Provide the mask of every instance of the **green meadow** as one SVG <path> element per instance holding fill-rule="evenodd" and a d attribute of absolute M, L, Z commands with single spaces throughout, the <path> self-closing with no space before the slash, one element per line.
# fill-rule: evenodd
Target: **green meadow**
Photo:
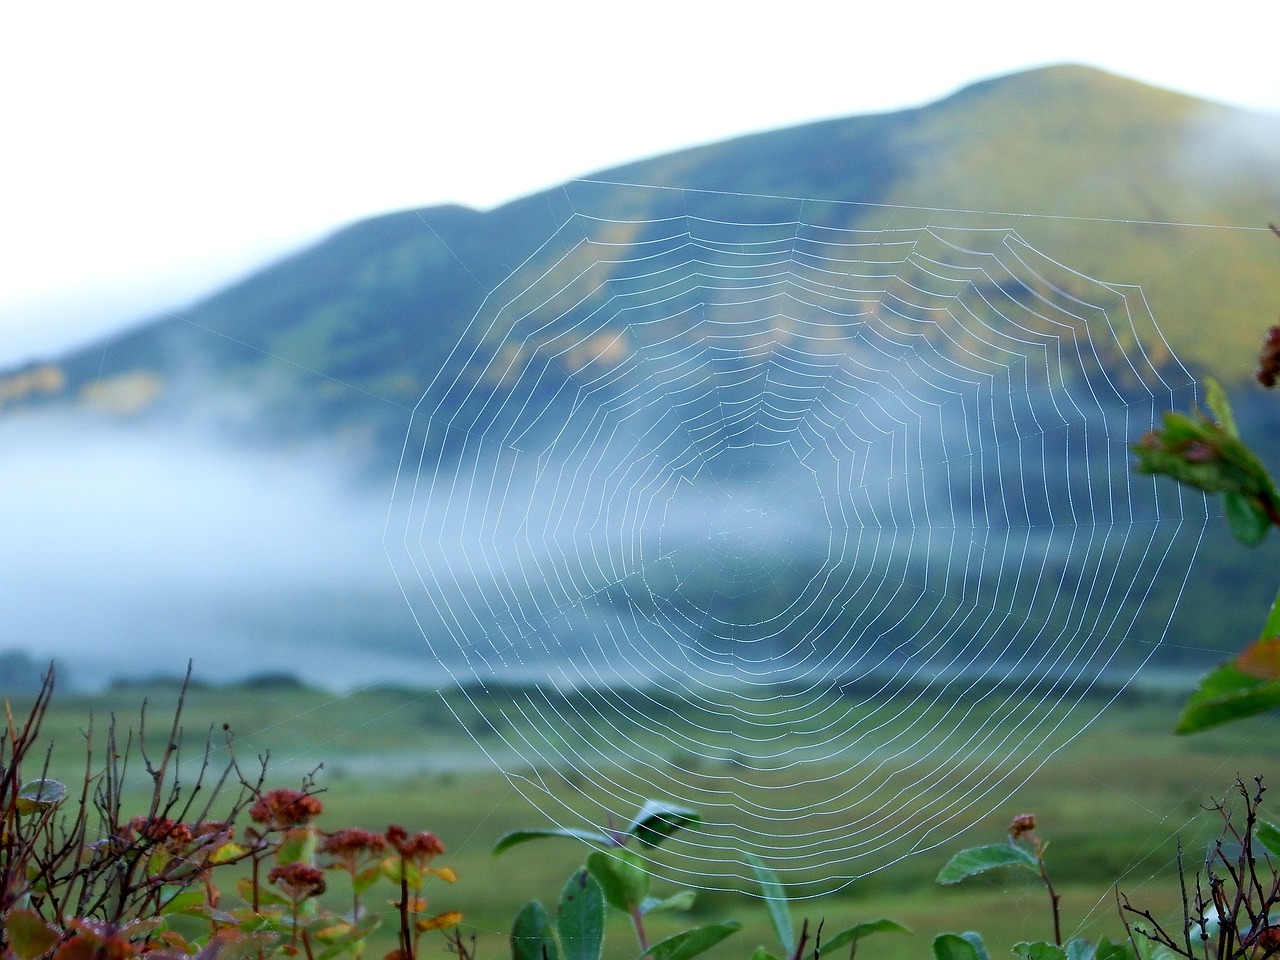
<path fill-rule="evenodd" d="M 992 878 L 943 889 L 932 880 L 945 860 L 962 847 L 1000 840 L 1013 816 L 1033 811 L 1050 846 L 1046 857 L 1063 898 L 1064 927 L 1074 936 L 1121 935 L 1116 903 L 1117 890 L 1158 915 L 1177 910 L 1176 858 L 1179 840 L 1191 871 L 1219 826 L 1203 805 L 1227 792 L 1234 778 L 1278 773 L 1270 716 L 1186 738 L 1171 734 L 1179 700 L 1175 695 L 1124 694 L 1004 799 L 992 800 L 978 824 L 946 843 L 864 876 L 835 894 L 792 902 L 794 919 L 825 920 L 833 931 L 858 921 L 889 915 L 913 928 L 913 937 L 881 933 L 859 947 L 861 957 L 907 958 L 927 955 L 934 932 L 980 929 L 996 956 L 1015 941 L 1049 936 L 1047 896 L 1030 875 Z M 206 738 L 212 742 L 214 769 L 228 758 L 225 724 L 240 768 L 253 773 L 260 757 L 268 758 L 268 786 L 296 786 L 311 772 L 323 793 L 325 829 L 358 826 L 380 831 L 391 823 L 439 834 L 449 850 L 444 860 L 460 873 L 457 885 L 437 885 L 432 909 L 461 909 L 482 958 L 507 957 L 506 933 L 517 910 L 531 898 L 553 904 L 566 878 L 590 851 L 575 840 L 543 840 L 492 857 L 494 843 L 511 829 L 552 825 L 530 798 L 569 809 L 590 800 L 591 784 L 553 768 L 502 774 L 503 725 L 526 690 L 492 690 L 487 698 L 382 687 L 339 696 L 283 682 L 228 687 L 195 687 L 188 691 L 183 719 L 181 779 L 193 784 Z M 178 688 L 164 684 L 113 690 L 102 694 L 56 696 L 43 731 L 52 774 L 76 784 L 84 771 L 84 740 L 90 730 L 100 752 L 108 719 L 137 730 L 140 705 L 146 700 L 148 742 L 164 742 Z M 732 889 L 702 890 L 690 914 L 653 915 L 650 919 L 654 939 L 690 926 L 733 916 L 746 926 L 716 949 L 715 957 L 743 957 L 771 938 L 767 918 L 746 882 L 726 883 L 723 876 L 712 885 Z M 615 915 L 605 944 L 608 957 L 625 958 L 639 953 L 627 920 Z M 129 774 L 140 803 L 148 784 L 134 745 Z M 818 778 L 792 788 L 796 805 L 806 803 L 805 791 L 830 791 Z M 662 882 L 655 894 L 673 893 L 676 887 Z M 13 698 L 15 716 L 24 703 Z"/>

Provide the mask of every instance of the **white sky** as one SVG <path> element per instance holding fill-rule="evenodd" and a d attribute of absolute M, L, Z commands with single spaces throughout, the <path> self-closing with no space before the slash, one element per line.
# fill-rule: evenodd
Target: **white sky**
<path fill-rule="evenodd" d="M 1080 62 L 1234 105 L 1280 114 L 1280 5 L 1271 0 L 1225 0 L 1187 16 L 1155 2 L 1096 0 L 1030 5 L 1023 0 L 873 4 L 860 0 L 779 4 L 701 0 L 490 2 L 367 0 L 352 2 L 44 0 L 6 5 L 0 27 L 0 364 L 52 353 L 162 306 L 183 302 L 266 258 L 347 221 L 387 210 L 449 202 L 486 207 L 606 166 L 728 136 L 823 118 L 919 105 L 987 76 L 1051 62 Z"/>

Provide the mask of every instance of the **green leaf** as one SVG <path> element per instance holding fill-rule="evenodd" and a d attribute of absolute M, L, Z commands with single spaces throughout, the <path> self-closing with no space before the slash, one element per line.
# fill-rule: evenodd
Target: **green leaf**
<path fill-rule="evenodd" d="M 422 871 L 416 864 L 397 855 L 385 858 L 379 865 L 381 874 L 394 884 L 400 884 L 402 879 L 411 890 L 420 891 L 424 884 L 424 877 Z"/>
<path fill-rule="evenodd" d="M 700 815 L 691 810 L 661 801 L 647 800 L 625 831 L 625 834 L 636 838 L 645 847 L 655 847 L 678 830 L 690 827 L 702 821 Z"/>
<path fill-rule="evenodd" d="M 1262 632 L 1262 637 L 1264 638 L 1280 636 L 1280 594 L 1278 594 L 1272 606 Z"/>
<path fill-rule="evenodd" d="M 704 952 L 722 941 L 741 928 L 741 922 L 730 920 L 685 931 L 663 940 L 651 947 L 643 956 L 650 956 L 657 960 L 687 960 Z"/>
<path fill-rule="evenodd" d="M 878 932 L 893 932 L 905 934 L 912 934 L 911 929 L 903 924 L 888 918 L 882 918 L 874 920 L 862 922 L 839 932 L 828 940 L 824 939 L 822 943 L 823 953 L 838 949 L 850 943 L 858 941 L 865 937 Z"/>
<path fill-rule="evenodd" d="M 1137 960 L 1137 956 L 1131 944 L 1127 942 L 1114 943 L 1104 936 L 1099 941 L 1094 954 L 1094 960 Z"/>
<path fill-rule="evenodd" d="M 1280 706 L 1280 680 L 1261 679 L 1244 673 L 1230 660 L 1206 674 L 1184 706 L 1183 713 L 1176 728 L 1176 733 L 1183 734 L 1198 732 L 1216 725 L 1254 715 Z"/>
<path fill-rule="evenodd" d="M 257 892 L 257 901 L 259 905 L 288 905 L 289 901 L 265 885 L 259 885 Z M 254 902 L 254 883 L 250 877 L 241 877 L 236 882 L 235 887 L 238 894 L 245 903 L 251 906 Z"/>
<path fill-rule="evenodd" d="M 249 847 L 230 841 L 218 846 L 209 857 L 209 862 L 214 865 L 238 861 L 246 857 L 252 852 Z"/>
<path fill-rule="evenodd" d="M 205 891 L 203 887 L 187 888 L 175 884 L 173 885 L 164 885 L 161 895 L 162 899 L 167 896 L 167 900 L 163 902 L 159 912 L 163 915 L 175 914 L 197 910 L 205 906 Z"/>
<path fill-rule="evenodd" d="M 535 900 L 528 903 L 517 915 L 512 928 L 511 937 L 512 960 L 561 960 L 560 950 L 554 936 L 550 917 L 541 902 Z"/>
<path fill-rule="evenodd" d="M 59 938 L 58 932 L 45 923 L 36 913 L 28 908 L 14 907 L 3 918 L 3 932 L 7 936 L 11 950 L 18 960 L 34 960 L 44 954 L 56 944 Z"/>
<path fill-rule="evenodd" d="M 557 927 L 564 960 L 599 960 L 602 950 L 604 927 L 604 896 L 600 885 L 585 868 L 580 868 L 570 879 L 563 890 L 557 913 Z"/>
<path fill-rule="evenodd" d="M 1165 946 L 1154 941 L 1148 933 L 1140 927 L 1135 926 L 1133 930 L 1133 943 L 1137 960 L 1178 960 L 1177 956 Z"/>
<path fill-rule="evenodd" d="M 1280 858 L 1280 827 L 1266 820 L 1259 820 L 1255 828 L 1254 836 L 1272 856 Z"/>
<path fill-rule="evenodd" d="M 1253 499 L 1233 491 L 1228 491 L 1223 494 L 1226 517 L 1233 536 L 1243 545 L 1252 547 L 1257 545 L 1263 541 L 1272 525 L 1272 521 L 1264 509 Z"/>
<path fill-rule="evenodd" d="M 512 847 L 532 840 L 551 837 L 558 837 L 582 840 L 592 843 L 608 846 L 614 845 L 612 839 L 605 834 L 595 831 L 566 828 L 519 830 L 510 832 L 499 839 L 493 850 L 493 855 L 497 856 Z"/>
<path fill-rule="evenodd" d="M 991 960 L 979 934 L 970 931 L 962 934 L 947 933 L 939 934 L 934 940 L 932 946 L 935 960 Z"/>
<path fill-rule="evenodd" d="M 353 892 L 356 896 L 362 896 L 383 875 L 380 864 L 374 864 L 352 875 L 351 883 Z"/>
<path fill-rule="evenodd" d="M 219 960 L 219 958 L 234 958 L 249 957 L 266 952 L 278 938 L 275 934 L 267 931 L 249 932 L 243 923 L 237 928 L 221 930 L 213 934 L 192 960 Z"/>
<path fill-rule="evenodd" d="M 1065 946 L 1066 960 L 1095 960 L 1096 948 L 1090 941 L 1082 938 L 1071 938 Z"/>
<path fill-rule="evenodd" d="M 382 924 L 383 919 L 379 914 L 373 913 L 367 913 L 359 918 L 352 927 L 352 936 L 359 939 L 363 939 L 367 937 L 377 929 Z"/>
<path fill-rule="evenodd" d="M 308 928 L 308 935 L 325 943 L 331 943 L 354 940 L 354 924 L 342 918 L 326 917 L 323 923 L 314 924 Z"/>
<path fill-rule="evenodd" d="M 290 924 L 283 920 L 283 913 L 278 911 L 270 913 L 260 911 L 256 913 L 246 913 L 239 921 L 237 929 L 246 933 L 261 934 L 266 935 L 291 932 Z"/>
<path fill-rule="evenodd" d="M 640 909 L 649 894 L 650 876 L 643 860 L 637 853 L 621 848 L 615 848 L 610 850 L 593 852 L 587 859 L 587 869 L 600 885 L 609 904 L 623 912 L 630 913 Z"/>
<path fill-rule="evenodd" d="M 1164 475 L 1209 493 L 1235 492 L 1262 503 L 1276 503 L 1280 497 L 1266 468 L 1248 445 L 1200 414 L 1195 417 L 1169 412 L 1164 415 L 1162 428 L 1150 432 L 1129 449 L 1138 457 L 1134 468 L 1138 473 Z"/>
<path fill-rule="evenodd" d="M 276 854 L 277 862 L 282 865 L 294 863 L 313 864 L 318 842 L 318 831 L 310 828 L 302 827 L 289 830 L 284 836 L 277 849 Z"/>
<path fill-rule="evenodd" d="M 640 911 L 643 916 L 655 912 L 679 912 L 691 910 L 696 900 L 696 892 L 692 890 L 682 890 L 668 897 L 661 899 L 651 897 L 646 899 L 640 906 Z"/>
<path fill-rule="evenodd" d="M 239 924 L 239 917 L 234 913 L 222 910 L 205 903 L 198 907 L 193 907 L 189 915 L 204 917 L 213 922 L 215 926 L 225 924 Z"/>
<path fill-rule="evenodd" d="M 17 795 L 15 804 L 18 814 L 23 815 L 47 811 L 61 802 L 67 796 L 67 788 L 62 782 L 52 779 L 37 779 L 28 782 L 21 787 Z"/>
<path fill-rule="evenodd" d="M 795 940 L 788 902 L 784 889 L 775 872 L 757 856 L 749 853 L 746 858 L 754 873 L 761 890 L 775 931 L 785 956 L 790 957 L 795 953 Z"/>
<path fill-rule="evenodd" d="M 936 881 L 941 884 L 952 884 L 972 876 L 997 868 L 1011 866 L 1021 866 L 1039 874 L 1039 864 L 1035 856 L 1017 844 L 1009 842 L 965 849 L 954 855 L 938 874 Z"/>
<path fill-rule="evenodd" d="M 1038 942 L 1020 942 L 1013 945 L 1012 951 L 1015 955 L 1023 960 L 1067 960 L 1067 954 L 1064 948 L 1055 944 L 1042 941 Z"/>
<path fill-rule="evenodd" d="M 1224 432 L 1232 438 L 1239 439 L 1240 435 L 1226 391 L 1214 377 L 1205 377 L 1204 384 L 1206 405 Z"/>
<path fill-rule="evenodd" d="M 763 946 L 758 946 L 752 955 L 751 960 L 781 960 L 771 953 Z"/>

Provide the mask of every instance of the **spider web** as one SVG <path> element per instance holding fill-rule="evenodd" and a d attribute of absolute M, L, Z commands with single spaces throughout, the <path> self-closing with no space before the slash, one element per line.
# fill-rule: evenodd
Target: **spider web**
<path fill-rule="evenodd" d="M 763 855 L 798 893 L 817 896 L 957 834 L 1007 795 L 1085 726 L 1156 650 L 1173 608 L 1153 602 L 1156 580 L 1188 566 L 1207 516 L 1203 499 L 1131 474 L 1127 445 L 1190 395 L 1192 379 L 1164 345 L 1139 288 L 1091 279 L 1030 246 L 1013 228 L 966 222 L 904 224 L 901 210 L 869 230 L 843 205 L 794 200 L 789 218 L 772 197 L 751 220 L 753 198 L 710 194 L 720 204 L 681 202 L 671 215 L 605 219 L 579 194 L 557 230 L 491 291 L 414 413 L 390 509 L 385 543 L 432 658 L 473 698 L 502 704 L 501 720 L 478 741 L 539 810 L 564 827 L 626 822 L 647 797 L 688 804 L 705 818 L 654 853 L 654 869 L 685 884 L 722 888 L 749 874 L 745 854 Z"/>

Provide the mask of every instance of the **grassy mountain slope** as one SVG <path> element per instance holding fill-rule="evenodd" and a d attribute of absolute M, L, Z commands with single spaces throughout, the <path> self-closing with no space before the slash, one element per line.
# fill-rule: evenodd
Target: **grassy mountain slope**
<path fill-rule="evenodd" d="M 402 435 L 405 418 L 456 344 L 486 293 L 520 264 L 589 196 L 591 213 L 621 221 L 688 214 L 730 220 L 743 215 L 743 193 L 779 199 L 751 199 L 750 218 L 822 216 L 827 222 L 870 229 L 916 225 L 1013 226 L 1034 245 L 1078 271 L 1113 282 L 1140 284 L 1175 351 L 1196 366 L 1217 370 L 1229 380 L 1243 378 L 1260 331 L 1273 315 L 1277 250 L 1265 231 L 1233 229 L 1280 216 L 1280 118 L 1254 117 L 1081 67 L 1061 66 L 986 81 L 922 109 L 836 120 L 752 135 L 622 166 L 592 179 L 683 188 L 645 191 L 577 182 L 482 213 L 452 206 L 405 212 L 361 222 L 181 312 L 67 357 L 53 375 L 0 382 L 0 405 L 34 396 L 78 399 L 126 411 L 199 407 L 212 386 L 256 398 L 251 431 L 269 437 L 306 431 L 341 432 L 366 448 L 385 449 Z M 1167 223 L 1224 224 L 1220 229 Z"/>
<path fill-rule="evenodd" d="M 1013 226 L 1036 247 L 1085 274 L 1116 283 L 1141 285 L 1176 353 L 1197 366 L 1235 372 L 1256 347 L 1260 331 L 1274 314 L 1278 250 L 1266 232 L 1156 225 L 1175 223 L 1263 226 L 1280 214 L 1280 118 L 1249 115 L 1083 67 L 1061 66 L 1012 75 L 972 86 L 945 100 L 917 110 L 840 120 L 741 138 L 609 171 L 602 179 L 786 196 L 859 201 L 847 211 L 849 226 L 953 225 Z M 991 212 L 986 218 L 948 213 L 954 209 Z"/>

